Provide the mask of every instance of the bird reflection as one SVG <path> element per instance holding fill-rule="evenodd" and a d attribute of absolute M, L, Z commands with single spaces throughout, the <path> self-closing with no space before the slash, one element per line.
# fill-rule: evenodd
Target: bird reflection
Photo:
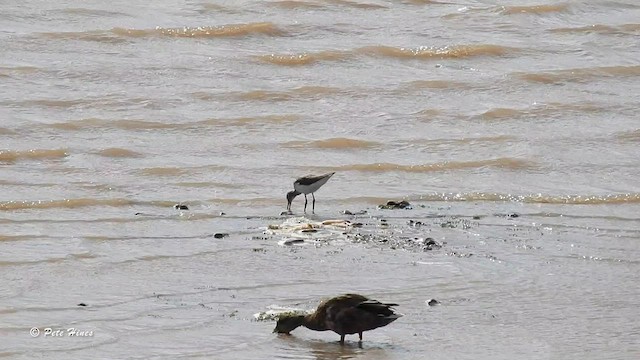
<path fill-rule="evenodd" d="M 363 347 L 362 342 L 352 341 L 348 341 L 341 345 L 339 341 L 313 340 L 305 339 L 290 335 L 281 334 L 277 338 L 284 343 L 282 350 L 287 352 L 297 358 L 307 358 L 319 360 L 334 360 L 339 359 L 343 360 L 360 358 L 363 359 L 387 359 L 388 356 L 385 348 L 378 347 L 367 344 Z"/>

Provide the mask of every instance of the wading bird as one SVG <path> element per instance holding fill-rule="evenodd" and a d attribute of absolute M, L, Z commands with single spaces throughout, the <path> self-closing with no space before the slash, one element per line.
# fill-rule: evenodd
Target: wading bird
<path fill-rule="evenodd" d="M 320 331 L 332 330 L 341 336 L 340 343 L 344 344 L 345 335 L 358 333 L 360 342 L 362 342 L 362 332 L 385 326 L 402 316 L 390 307 L 399 305 L 392 303 L 384 303 L 356 294 L 345 294 L 325 301 L 320 304 L 314 313 L 306 315 L 292 315 L 286 314 L 280 316 L 273 332 L 289 334 L 293 330 L 300 326 L 304 326 L 311 330 Z"/>
<path fill-rule="evenodd" d="M 297 196 L 301 194 L 305 194 L 305 204 L 304 211 L 306 214 L 307 200 L 307 194 L 311 193 L 313 199 L 312 208 L 312 213 L 316 212 L 315 211 L 315 198 L 314 193 L 332 177 L 336 173 L 334 172 L 321 175 L 310 175 L 299 178 L 293 183 L 294 190 L 287 193 L 287 211 L 291 213 L 291 206 L 293 199 Z"/>

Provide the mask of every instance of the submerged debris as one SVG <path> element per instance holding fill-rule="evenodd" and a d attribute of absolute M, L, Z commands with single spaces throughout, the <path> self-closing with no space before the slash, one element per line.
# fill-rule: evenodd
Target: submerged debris
<path fill-rule="evenodd" d="M 412 207 L 410 203 L 404 200 L 398 202 L 394 201 L 389 201 L 384 205 L 378 205 L 378 209 L 412 209 Z"/>
<path fill-rule="evenodd" d="M 361 210 L 356 212 L 352 212 L 349 210 L 344 210 L 343 213 L 345 215 L 363 215 L 367 214 L 367 211 L 365 210 Z"/>
<path fill-rule="evenodd" d="M 253 315 L 255 321 L 277 321 L 280 316 L 284 315 L 288 316 L 301 315 L 306 315 L 311 312 L 299 309 L 282 308 L 273 306 L 269 310 L 257 313 Z"/>
<path fill-rule="evenodd" d="M 442 246 L 442 245 L 438 243 L 432 238 L 425 238 L 423 242 L 424 245 L 423 250 L 428 251 L 436 249 L 440 249 Z"/>

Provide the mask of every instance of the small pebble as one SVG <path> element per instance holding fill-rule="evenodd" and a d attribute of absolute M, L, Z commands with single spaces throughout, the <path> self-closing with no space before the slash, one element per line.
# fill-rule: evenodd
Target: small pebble
<path fill-rule="evenodd" d="M 219 239 L 229 236 L 229 234 L 225 233 L 215 233 L 214 236 L 214 238 Z"/>
<path fill-rule="evenodd" d="M 348 210 L 344 210 L 343 213 L 345 215 L 353 215 L 353 214 L 352 212 Z"/>
<path fill-rule="evenodd" d="M 430 306 L 434 306 L 440 304 L 440 302 L 439 301 L 435 299 L 432 299 L 428 301 L 428 305 Z"/>
<path fill-rule="evenodd" d="M 225 212 L 221 212 L 220 211 L 219 216 L 223 216 L 227 214 Z"/>
<path fill-rule="evenodd" d="M 81 303 L 77 304 L 77 306 L 85 307 L 88 305 L 85 303 Z"/>

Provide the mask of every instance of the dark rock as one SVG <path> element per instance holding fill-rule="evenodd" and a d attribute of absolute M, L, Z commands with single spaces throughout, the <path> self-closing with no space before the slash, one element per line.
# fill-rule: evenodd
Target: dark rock
<path fill-rule="evenodd" d="M 138 212 L 133 215 L 137 216 L 141 215 L 144 213 Z"/>
<path fill-rule="evenodd" d="M 519 214 L 515 213 L 510 213 L 512 214 L 508 214 L 507 217 L 510 218 L 518 218 L 519 216 Z"/>
<path fill-rule="evenodd" d="M 430 306 L 434 306 L 440 304 L 440 302 L 439 301 L 435 299 L 432 299 L 428 301 L 428 305 Z"/>
<path fill-rule="evenodd" d="M 408 223 L 410 226 L 419 227 L 425 224 L 422 223 L 424 222 L 419 221 L 409 220 Z"/>
<path fill-rule="evenodd" d="M 379 205 L 378 208 L 381 209 L 412 209 L 412 207 L 409 202 L 408 202 L 404 200 L 398 202 L 394 201 L 389 201 L 384 205 Z"/>
<path fill-rule="evenodd" d="M 300 231 L 303 233 L 313 233 L 317 232 L 317 229 L 304 229 Z"/>
<path fill-rule="evenodd" d="M 478 215 L 474 215 L 476 216 L 473 216 L 473 220 L 480 220 L 481 218 L 482 217 Z"/>
<path fill-rule="evenodd" d="M 225 212 L 221 212 L 220 211 L 219 216 L 223 216 L 227 214 Z"/>
<path fill-rule="evenodd" d="M 86 303 L 81 303 L 77 304 L 77 306 L 85 307 L 88 306 Z"/>
<path fill-rule="evenodd" d="M 344 210 L 343 213 L 345 215 L 353 215 L 353 214 L 352 212 L 348 210 Z"/>
<path fill-rule="evenodd" d="M 432 238 L 426 238 L 423 243 L 424 247 L 423 248 L 424 251 L 428 251 L 436 249 L 440 249 L 442 246 L 442 245 L 438 243 Z"/>
<path fill-rule="evenodd" d="M 174 204 L 174 208 L 178 210 L 189 210 L 188 206 L 186 205 L 180 204 L 176 204 L 175 206 Z"/>
<path fill-rule="evenodd" d="M 214 236 L 214 238 L 219 239 L 229 236 L 229 234 L 225 233 L 216 233 L 212 236 Z"/>

